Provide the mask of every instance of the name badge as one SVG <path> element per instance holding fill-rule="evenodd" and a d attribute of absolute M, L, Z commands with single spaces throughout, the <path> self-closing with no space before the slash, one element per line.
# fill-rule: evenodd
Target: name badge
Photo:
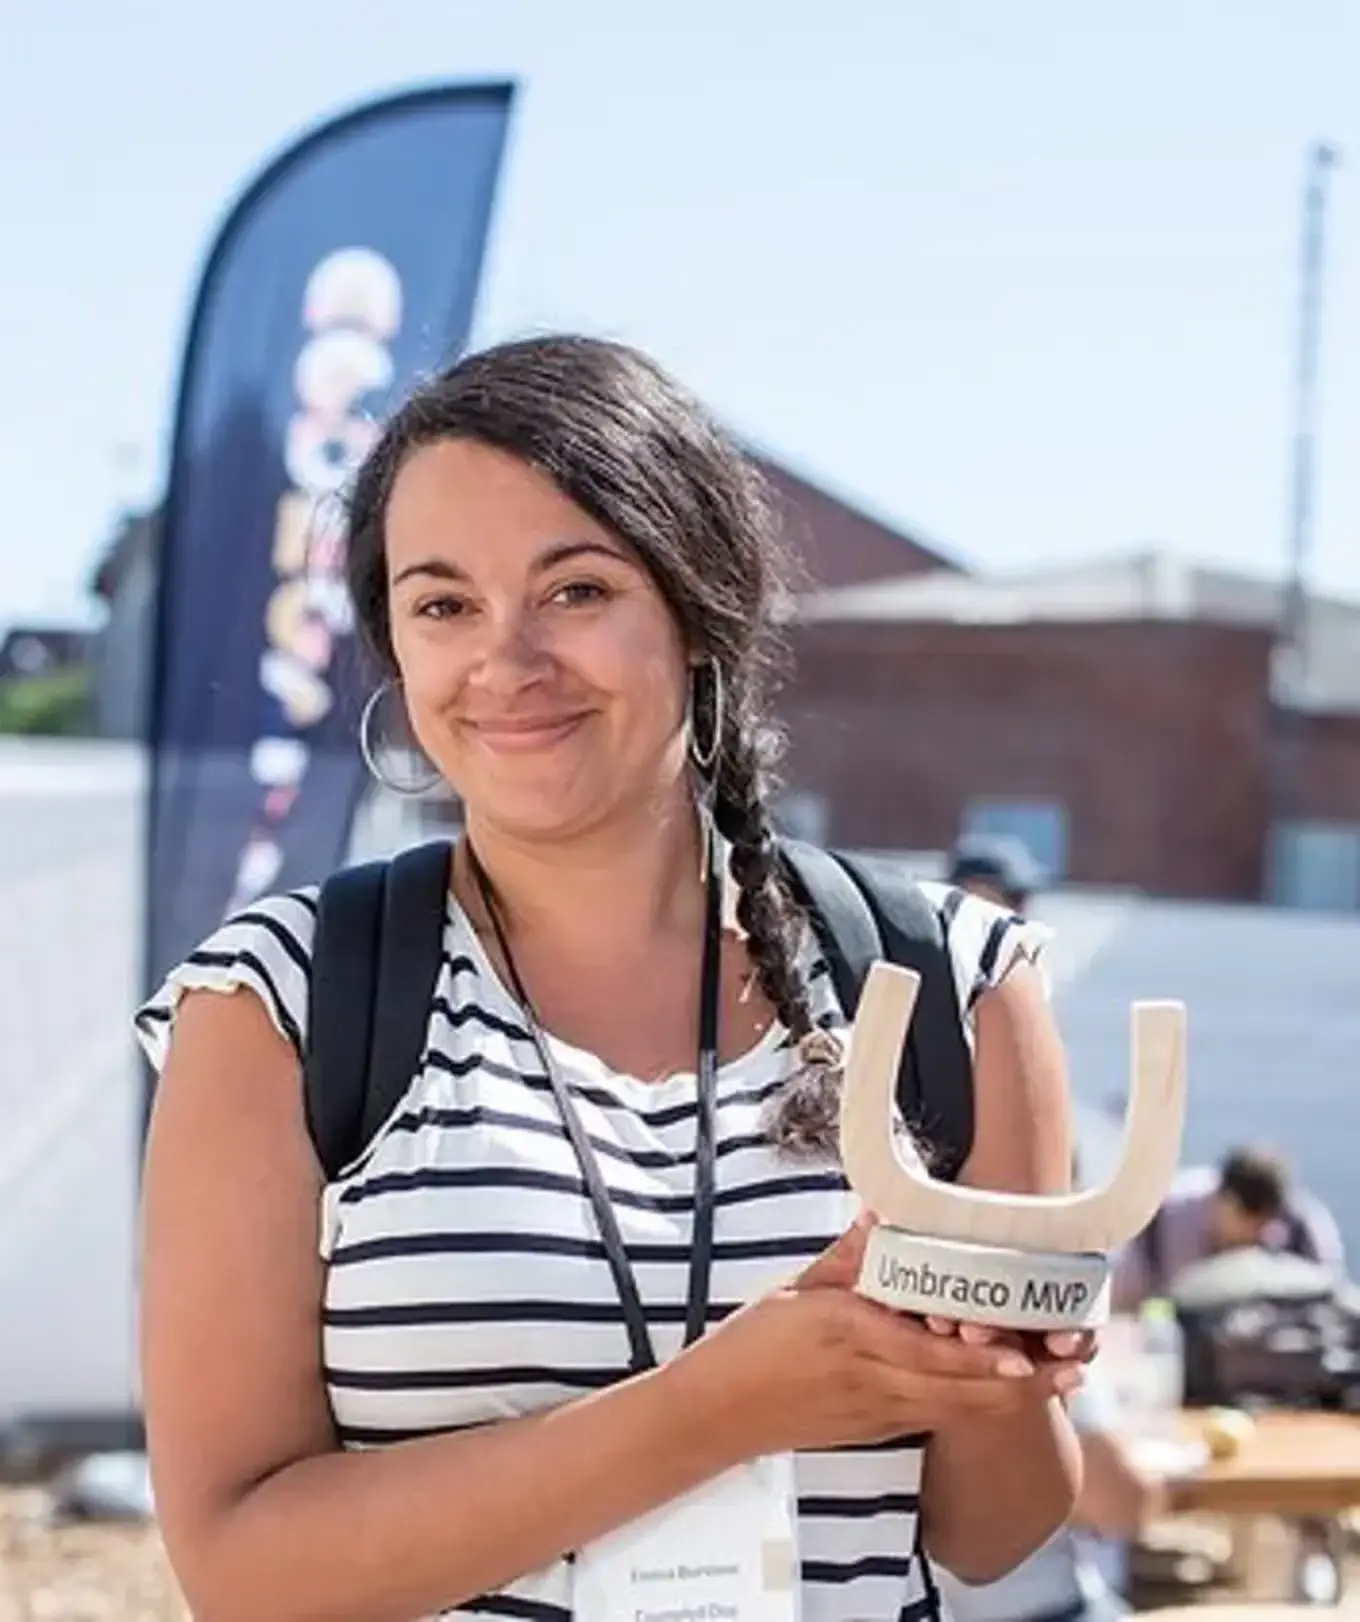
<path fill-rule="evenodd" d="M 792 1455 L 775 1455 L 746 1463 L 578 1551 L 574 1566 L 574 1622 L 798 1622 L 800 1575 L 796 1535 L 796 1499 Z"/>

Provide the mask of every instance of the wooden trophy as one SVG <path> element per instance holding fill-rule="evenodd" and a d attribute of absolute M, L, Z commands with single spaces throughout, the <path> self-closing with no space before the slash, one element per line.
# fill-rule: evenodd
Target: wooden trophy
<path fill-rule="evenodd" d="M 1111 1254 L 1145 1227 L 1161 1204 L 1178 1164 L 1184 1115 L 1186 1078 L 1184 1005 L 1176 1002 L 1139 1002 L 1132 1007 L 1131 1089 L 1119 1167 L 1106 1187 L 1062 1196 L 1017 1195 L 965 1188 L 932 1181 L 911 1145 L 894 1128 L 894 1101 L 900 1058 L 920 981 L 913 971 L 880 961 L 867 976 L 850 1040 L 841 1106 L 840 1139 L 845 1176 L 878 1223 L 871 1231 L 857 1288 L 866 1296 L 903 1311 L 1016 1330 L 1049 1332 L 1093 1329 L 1108 1318 Z"/>

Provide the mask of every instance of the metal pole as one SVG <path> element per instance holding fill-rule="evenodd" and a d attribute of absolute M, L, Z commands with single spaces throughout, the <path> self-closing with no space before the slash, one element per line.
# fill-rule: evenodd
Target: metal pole
<path fill-rule="evenodd" d="M 1298 740 L 1300 712 L 1306 703 L 1308 672 L 1307 586 L 1314 513 L 1315 439 L 1329 173 L 1339 164 L 1339 151 L 1329 143 L 1316 143 L 1308 154 L 1303 210 L 1295 376 L 1295 402 L 1286 576 L 1275 633 L 1271 671 L 1272 755 L 1268 839 L 1272 872 L 1267 874 L 1268 888 L 1279 884 L 1282 826 L 1293 818 L 1298 802 Z"/>

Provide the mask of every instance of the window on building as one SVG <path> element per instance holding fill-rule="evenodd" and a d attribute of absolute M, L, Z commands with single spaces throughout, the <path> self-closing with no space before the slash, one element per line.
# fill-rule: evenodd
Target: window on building
<path fill-rule="evenodd" d="M 979 797 L 968 802 L 963 813 L 961 833 L 967 835 L 1005 836 L 1021 841 L 1052 882 L 1060 881 L 1066 874 L 1068 855 L 1068 818 L 1066 808 L 1060 802 Z"/>
<path fill-rule="evenodd" d="M 1360 824 L 1322 821 L 1294 821 L 1281 824 L 1272 836 L 1268 899 L 1279 906 L 1315 911 L 1360 911 Z"/>

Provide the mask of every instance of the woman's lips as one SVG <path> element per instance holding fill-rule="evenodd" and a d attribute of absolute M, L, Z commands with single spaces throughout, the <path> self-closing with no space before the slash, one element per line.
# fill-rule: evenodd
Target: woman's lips
<path fill-rule="evenodd" d="M 559 742 L 580 725 L 587 718 L 583 712 L 572 715 L 468 722 L 467 726 L 485 747 L 497 753 L 524 753 L 547 748 Z"/>

